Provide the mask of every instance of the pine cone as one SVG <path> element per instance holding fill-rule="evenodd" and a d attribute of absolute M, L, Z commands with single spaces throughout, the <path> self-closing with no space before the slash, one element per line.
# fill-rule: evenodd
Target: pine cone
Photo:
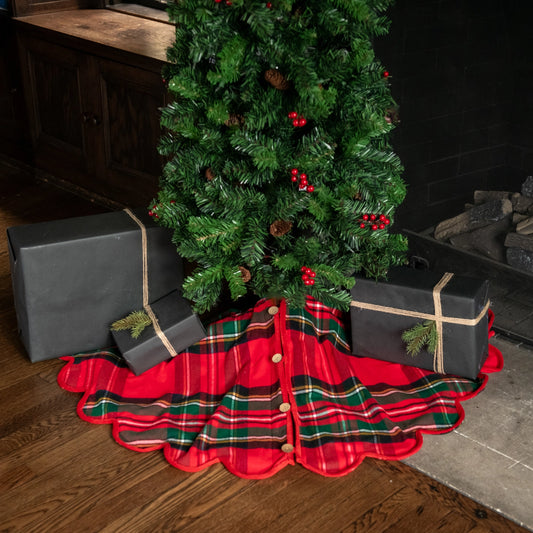
<path fill-rule="evenodd" d="M 212 181 L 215 177 L 215 175 L 211 168 L 207 168 L 205 172 L 205 176 L 208 181 Z"/>
<path fill-rule="evenodd" d="M 225 125 L 230 127 L 235 126 L 241 127 L 244 123 L 244 118 L 242 115 L 231 113 L 233 114 L 230 114 L 228 119 L 224 122 Z"/>
<path fill-rule="evenodd" d="M 293 224 L 289 221 L 281 220 L 276 220 L 271 224 L 270 229 L 270 234 L 275 237 L 279 237 L 288 233 L 291 229 Z"/>
<path fill-rule="evenodd" d="M 249 282 L 251 279 L 251 274 L 249 270 L 244 267 L 240 266 L 239 265 L 239 270 L 240 270 L 243 281 L 245 283 Z"/>
<path fill-rule="evenodd" d="M 264 79 L 269 83 L 275 88 L 281 91 L 286 90 L 290 88 L 290 84 L 283 74 L 276 69 L 268 69 L 264 74 Z"/>
<path fill-rule="evenodd" d="M 385 118 L 389 123 L 396 125 L 400 123 L 399 108 L 395 106 L 386 109 L 386 113 Z"/>

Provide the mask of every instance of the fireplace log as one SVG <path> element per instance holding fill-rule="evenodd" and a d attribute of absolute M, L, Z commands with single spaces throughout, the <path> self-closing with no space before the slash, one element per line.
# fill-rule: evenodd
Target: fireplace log
<path fill-rule="evenodd" d="M 533 234 L 533 217 L 530 217 L 526 219 L 521 221 L 517 224 L 516 229 L 517 233 L 524 235 L 528 235 Z"/>
<path fill-rule="evenodd" d="M 497 261 L 505 262 L 506 258 L 506 252 L 504 242 L 507 233 L 511 226 L 511 222 L 508 216 L 503 219 L 473 231 L 454 236 L 450 238 L 450 243 L 454 246 L 464 249 L 478 252 L 485 256 Z"/>
<path fill-rule="evenodd" d="M 530 197 L 528 198 L 533 198 L 533 176 L 528 176 L 522 185 L 521 191 L 523 196 Z"/>
<path fill-rule="evenodd" d="M 505 246 L 510 247 L 521 248 L 528 251 L 533 252 L 533 235 L 521 235 L 517 233 L 511 233 L 508 233 L 505 239 Z"/>
<path fill-rule="evenodd" d="M 521 248 L 513 247 L 509 247 L 507 250 L 507 263 L 511 266 L 517 269 L 522 270 L 533 273 L 533 252 L 525 250 Z"/>
<path fill-rule="evenodd" d="M 508 199 L 490 201 L 480 205 L 475 206 L 471 209 L 452 218 L 443 221 L 438 224 L 434 233 L 434 238 L 438 240 L 448 240 L 450 237 L 471 231 L 483 227 L 507 217 L 512 213 L 513 209 L 512 202 Z"/>
<path fill-rule="evenodd" d="M 514 211 L 522 214 L 533 215 L 533 197 L 530 198 L 519 193 L 516 193 L 512 195 L 511 199 Z"/>
<path fill-rule="evenodd" d="M 528 216 L 523 214 L 517 213 L 513 213 L 512 222 L 515 225 L 529 218 Z"/>
<path fill-rule="evenodd" d="M 489 201 L 498 200 L 510 199 L 512 193 L 508 191 L 480 190 L 476 190 L 474 193 L 474 201 L 475 205 L 480 205 Z"/>

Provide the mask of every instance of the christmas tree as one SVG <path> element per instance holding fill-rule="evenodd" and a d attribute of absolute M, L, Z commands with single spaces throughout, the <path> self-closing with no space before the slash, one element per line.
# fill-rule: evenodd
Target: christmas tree
<path fill-rule="evenodd" d="M 150 212 L 162 225 L 172 228 L 179 253 L 197 266 L 184 283 L 184 293 L 200 313 L 212 308 L 226 289 L 235 300 L 251 292 L 261 297 L 284 298 L 295 306 L 304 306 L 307 294 L 330 306 L 348 309 L 354 272 L 378 278 L 385 276 L 390 266 L 404 262 L 405 238 L 390 231 L 396 208 L 405 196 L 401 162 L 390 146 L 388 135 L 394 125 L 395 104 L 390 93 L 389 74 L 373 54 L 372 39 L 388 32 L 389 20 L 385 13 L 392 0 L 177 0 L 168 6 L 169 16 L 176 24 L 176 42 L 168 51 L 169 64 L 164 74 L 173 101 L 162 112 L 163 137 L 159 149 L 166 158 L 159 194 Z"/>

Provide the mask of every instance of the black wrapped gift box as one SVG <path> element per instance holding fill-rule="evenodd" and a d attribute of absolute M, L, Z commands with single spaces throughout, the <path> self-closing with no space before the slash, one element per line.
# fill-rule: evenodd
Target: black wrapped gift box
<path fill-rule="evenodd" d="M 166 296 L 150 304 L 150 306 L 156 317 L 160 328 L 174 349 L 174 354 L 170 353 L 156 333 L 153 325 L 145 328 L 139 337 L 134 339 L 128 330 L 118 331 L 112 331 L 115 342 L 129 367 L 136 375 L 140 374 L 186 349 L 206 336 L 205 330 L 198 316 L 194 314 L 188 302 L 176 290 Z"/>
<path fill-rule="evenodd" d="M 434 355 L 424 350 L 413 356 L 408 354 L 402 336 L 403 332 L 435 315 L 434 289 L 443 277 L 442 273 L 399 267 L 390 271 L 385 282 L 357 277 L 351 295 L 352 353 L 439 372 L 434 360 Z M 475 380 L 488 353 L 488 317 L 486 309 L 488 304 L 488 281 L 457 275 L 453 275 L 440 291 L 442 316 L 443 372 Z M 459 322 L 478 322 L 474 325 L 448 322 L 448 318 L 455 319 Z M 429 316 L 404 316 L 397 311 L 415 315 L 422 313 Z M 381 308 L 394 308 L 393 312 Z M 374 309 L 364 308 L 378 306 Z"/>
<path fill-rule="evenodd" d="M 10 253 L 11 271 L 18 325 L 22 341 L 32 362 L 110 346 L 114 343 L 109 328 L 112 322 L 128 313 L 132 309 L 143 307 L 143 265 L 140 227 L 124 210 L 96 215 L 80 217 L 8 228 L 7 233 Z M 182 262 L 171 239 L 171 231 L 156 225 L 143 209 L 133 211 L 146 227 L 148 259 L 148 275 L 150 299 L 157 299 L 180 287 L 183 280 Z"/>

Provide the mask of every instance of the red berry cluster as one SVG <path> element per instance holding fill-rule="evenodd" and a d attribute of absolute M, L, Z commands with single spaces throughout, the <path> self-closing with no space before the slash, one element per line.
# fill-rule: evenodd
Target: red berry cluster
<path fill-rule="evenodd" d="M 305 266 L 302 266 L 301 269 L 302 274 L 301 278 L 303 281 L 305 285 L 311 286 L 315 284 L 315 281 L 316 273 L 309 268 Z"/>
<path fill-rule="evenodd" d="M 288 118 L 292 120 L 293 122 L 293 126 L 298 127 L 302 127 L 306 125 L 307 124 L 307 120 L 301 115 L 300 115 L 295 111 L 293 111 L 288 114 Z"/>
<path fill-rule="evenodd" d="M 291 170 L 291 181 L 296 182 L 299 180 L 299 191 L 305 190 L 309 192 L 313 192 L 316 188 L 312 185 L 308 185 L 307 175 L 304 173 L 299 173 L 299 171 L 296 167 Z"/>
<path fill-rule="evenodd" d="M 232 1 L 230 0 L 225 0 L 225 4 L 229 6 L 232 5 Z M 223 1 L 221 0 L 214 0 L 216 4 L 217 3 L 221 3 Z"/>
<path fill-rule="evenodd" d="M 363 214 L 362 219 L 360 226 L 363 230 L 366 226 L 365 222 L 369 222 L 371 224 L 370 226 L 373 231 L 380 229 L 385 229 L 386 225 L 390 225 L 390 220 L 383 214 L 378 215 L 374 214 Z"/>
<path fill-rule="evenodd" d="M 159 218 L 159 215 L 157 213 L 157 209 L 163 204 L 154 204 L 150 210 L 148 211 L 148 215 L 157 219 Z M 171 199 L 170 204 L 175 204 L 176 201 Z"/>

